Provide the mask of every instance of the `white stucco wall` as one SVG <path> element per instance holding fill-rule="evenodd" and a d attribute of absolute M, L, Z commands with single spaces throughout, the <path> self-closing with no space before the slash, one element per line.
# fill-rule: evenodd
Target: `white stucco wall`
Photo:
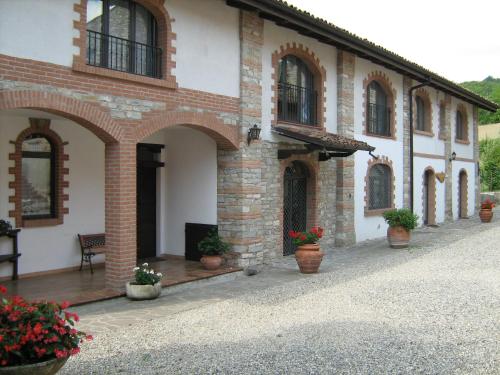
<path fill-rule="evenodd" d="M 272 79 L 272 75 L 274 71 L 272 64 L 272 55 L 275 51 L 279 51 L 281 46 L 291 45 L 295 42 L 297 45 L 302 44 L 315 54 L 319 60 L 321 65 L 326 69 L 326 78 L 324 83 L 326 87 L 326 128 L 328 132 L 336 133 L 337 127 L 337 88 L 336 65 L 336 48 L 323 44 L 314 39 L 306 37 L 292 30 L 280 27 L 269 21 L 264 21 L 264 41 L 262 61 L 262 129 L 261 137 L 265 140 L 278 140 L 271 133 L 272 108 L 274 107 L 274 93 L 271 89 L 273 84 Z"/>
<path fill-rule="evenodd" d="M 356 58 L 354 84 L 354 116 L 355 138 L 366 142 L 376 148 L 374 155 L 387 157 L 392 163 L 395 180 L 395 207 L 400 208 L 403 204 L 403 125 L 402 121 L 403 117 L 402 110 L 403 106 L 402 87 L 403 81 L 402 76 L 398 74 L 360 58 Z M 372 71 L 381 71 L 387 75 L 396 91 L 396 140 L 389 140 L 377 137 L 366 136 L 362 134 L 363 128 L 363 81 Z M 355 153 L 355 220 L 356 240 L 361 241 L 373 238 L 386 236 L 387 226 L 382 216 L 365 216 L 364 212 L 365 206 L 365 179 L 368 167 L 368 162 L 372 157 L 366 152 L 359 151 Z"/>
<path fill-rule="evenodd" d="M 78 37 L 78 33 L 73 28 L 73 20 L 79 20 L 79 15 L 73 9 L 74 0 L 52 0 L 48 1 L 32 0 L 10 1 L 1 0 L 0 5 L 0 54 L 42 61 L 67 66 L 72 66 L 73 56 L 80 51 L 73 46 L 73 37 Z"/>
<path fill-rule="evenodd" d="M 413 191 L 414 197 L 414 213 L 419 216 L 419 225 L 423 225 L 423 195 L 424 173 L 425 170 L 430 167 L 437 173 L 445 172 L 445 161 L 442 159 L 435 159 L 416 157 L 414 159 L 414 187 Z M 445 181 L 442 183 L 435 179 L 436 193 L 436 223 L 442 223 L 445 219 Z"/>
<path fill-rule="evenodd" d="M 180 87 L 198 90 L 218 94 L 239 97 L 239 13 L 237 9 L 227 6 L 223 0 L 192 0 L 188 1 L 182 0 L 166 0 L 165 5 L 171 18 L 176 19 L 172 24 L 173 32 L 177 34 L 174 44 L 176 51 L 174 58 L 176 62 L 176 68 L 172 70 Z"/>
<path fill-rule="evenodd" d="M 157 232 L 158 254 L 170 254 L 183 256 L 185 252 L 185 223 L 217 224 L 217 148 L 214 140 L 201 132 L 187 128 L 177 127 L 158 132 L 154 135 L 144 140 L 145 143 L 165 144 L 165 168 L 159 168 L 159 192 L 164 195 L 158 202 L 159 231 Z"/>
<path fill-rule="evenodd" d="M 32 115 L 42 118 L 52 118 L 51 127 L 66 143 L 65 151 L 69 156 L 69 160 L 65 162 L 65 166 L 69 168 L 69 175 L 65 176 L 65 180 L 69 181 L 69 188 L 65 189 L 71 199 L 63 204 L 69 208 L 69 214 L 64 216 L 64 225 L 35 228 L 23 228 L 19 236 L 19 248 L 22 255 L 19 261 L 19 274 L 50 270 L 80 265 L 80 249 L 76 237 L 77 233 L 100 233 L 105 231 L 104 214 L 104 145 L 99 139 L 86 129 L 71 121 L 52 115 L 41 112 L 29 111 Z M 13 161 L 8 161 L 8 154 L 14 151 L 14 146 L 8 142 L 16 140 L 19 133 L 29 126 L 28 116 L 24 115 L 27 111 L 0 112 L 0 218 L 8 220 L 14 224 L 12 219 L 8 217 L 8 211 L 13 209 L 13 204 L 8 202 L 8 197 L 12 193 L 8 186 L 8 182 L 14 178 L 8 174 L 8 168 L 14 165 Z M 0 263 L 0 277 L 10 275 L 12 270 L 10 263 Z M 11 251 L 10 242 L 3 238 L 0 241 L 0 253 L 7 253 Z M 99 256 L 94 259 L 96 263 L 103 261 L 103 256 Z"/>

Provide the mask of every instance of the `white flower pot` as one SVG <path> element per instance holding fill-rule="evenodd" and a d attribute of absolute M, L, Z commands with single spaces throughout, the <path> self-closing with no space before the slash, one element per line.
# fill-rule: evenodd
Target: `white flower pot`
<path fill-rule="evenodd" d="M 129 299 L 136 300 L 145 300 L 154 299 L 158 297 L 161 293 L 161 281 L 153 285 L 139 285 L 128 282 L 126 284 L 126 294 Z"/>

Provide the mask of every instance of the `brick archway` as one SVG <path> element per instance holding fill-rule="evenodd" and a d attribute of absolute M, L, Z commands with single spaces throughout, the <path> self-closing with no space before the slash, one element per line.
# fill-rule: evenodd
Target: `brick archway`
<path fill-rule="evenodd" d="M 468 218 L 468 177 L 466 169 L 461 169 L 459 173 L 458 182 L 458 218 Z"/>
<path fill-rule="evenodd" d="M 35 109 L 53 113 L 74 121 L 89 130 L 105 143 L 119 142 L 123 136 L 123 131 L 114 121 L 106 111 L 95 105 L 57 94 L 47 93 L 35 91 L 13 91 L 9 92 L 0 92 L 0 110 L 9 109 Z"/>
<path fill-rule="evenodd" d="M 424 171 L 422 179 L 423 179 L 422 186 L 422 197 L 424 197 L 427 192 L 427 199 L 422 199 L 423 213 L 427 212 L 427 217 L 425 218 L 422 214 L 422 219 L 425 224 L 430 225 L 436 225 L 436 183 L 435 172 L 432 167 L 427 167 Z M 427 185 L 427 190 L 425 193 L 425 188 Z"/>
<path fill-rule="evenodd" d="M 160 130 L 175 126 L 183 126 L 198 130 L 206 134 L 215 140 L 219 149 L 228 150 L 238 150 L 240 141 L 239 131 L 239 127 L 224 124 L 219 118 L 212 114 L 206 114 L 194 112 L 165 112 L 141 123 L 136 130 L 136 141 L 138 142 Z"/>

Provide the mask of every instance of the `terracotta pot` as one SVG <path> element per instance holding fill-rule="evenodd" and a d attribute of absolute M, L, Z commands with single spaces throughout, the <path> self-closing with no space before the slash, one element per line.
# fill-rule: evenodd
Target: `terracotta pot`
<path fill-rule="evenodd" d="M 480 209 L 479 214 L 479 216 L 481 220 L 483 223 L 487 223 L 491 222 L 491 221 L 493 214 L 492 210 L 490 209 Z"/>
<path fill-rule="evenodd" d="M 393 227 L 389 227 L 387 231 L 387 236 L 390 247 L 399 249 L 408 247 L 410 239 L 410 231 L 401 226 L 397 226 Z"/>
<path fill-rule="evenodd" d="M 68 358 L 55 358 L 46 361 L 32 364 L 20 365 L 14 366 L 0 367 L 0 375 L 31 375 L 35 374 L 40 375 L 51 375 L 55 374 L 63 367 L 66 362 Z"/>
<path fill-rule="evenodd" d="M 162 285 L 161 287 L 161 282 L 157 282 L 156 284 L 152 285 L 141 285 L 135 284 L 128 282 L 126 285 L 126 294 L 129 299 L 136 300 L 148 300 L 157 298 L 161 293 Z"/>
<path fill-rule="evenodd" d="M 218 269 L 221 265 L 222 263 L 222 257 L 219 255 L 203 255 L 200 261 L 205 269 L 208 270 L 214 270 Z"/>
<path fill-rule="evenodd" d="M 301 273 L 308 274 L 317 273 L 323 258 L 324 254 L 320 249 L 319 244 L 305 244 L 307 245 L 298 246 L 295 253 L 295 257 Z"/>

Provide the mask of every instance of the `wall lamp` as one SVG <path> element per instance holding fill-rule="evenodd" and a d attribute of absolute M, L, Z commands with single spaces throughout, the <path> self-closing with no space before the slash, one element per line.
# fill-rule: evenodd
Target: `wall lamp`
<path fill-rule="evenodd" d="M 451 157 L 449 159 L 450 162 L 454 161 L 455 159 L 456 161 L 456 152 L 452 152 Z"/>
<path fill-rule="evenodd" d="M 260 136 L 261 128 L 258 127 L 257 124 L 254 124 L 248 131 L 247 139 L 248 145 L 250 144 L 252 140 L 258 140 Z"/>

